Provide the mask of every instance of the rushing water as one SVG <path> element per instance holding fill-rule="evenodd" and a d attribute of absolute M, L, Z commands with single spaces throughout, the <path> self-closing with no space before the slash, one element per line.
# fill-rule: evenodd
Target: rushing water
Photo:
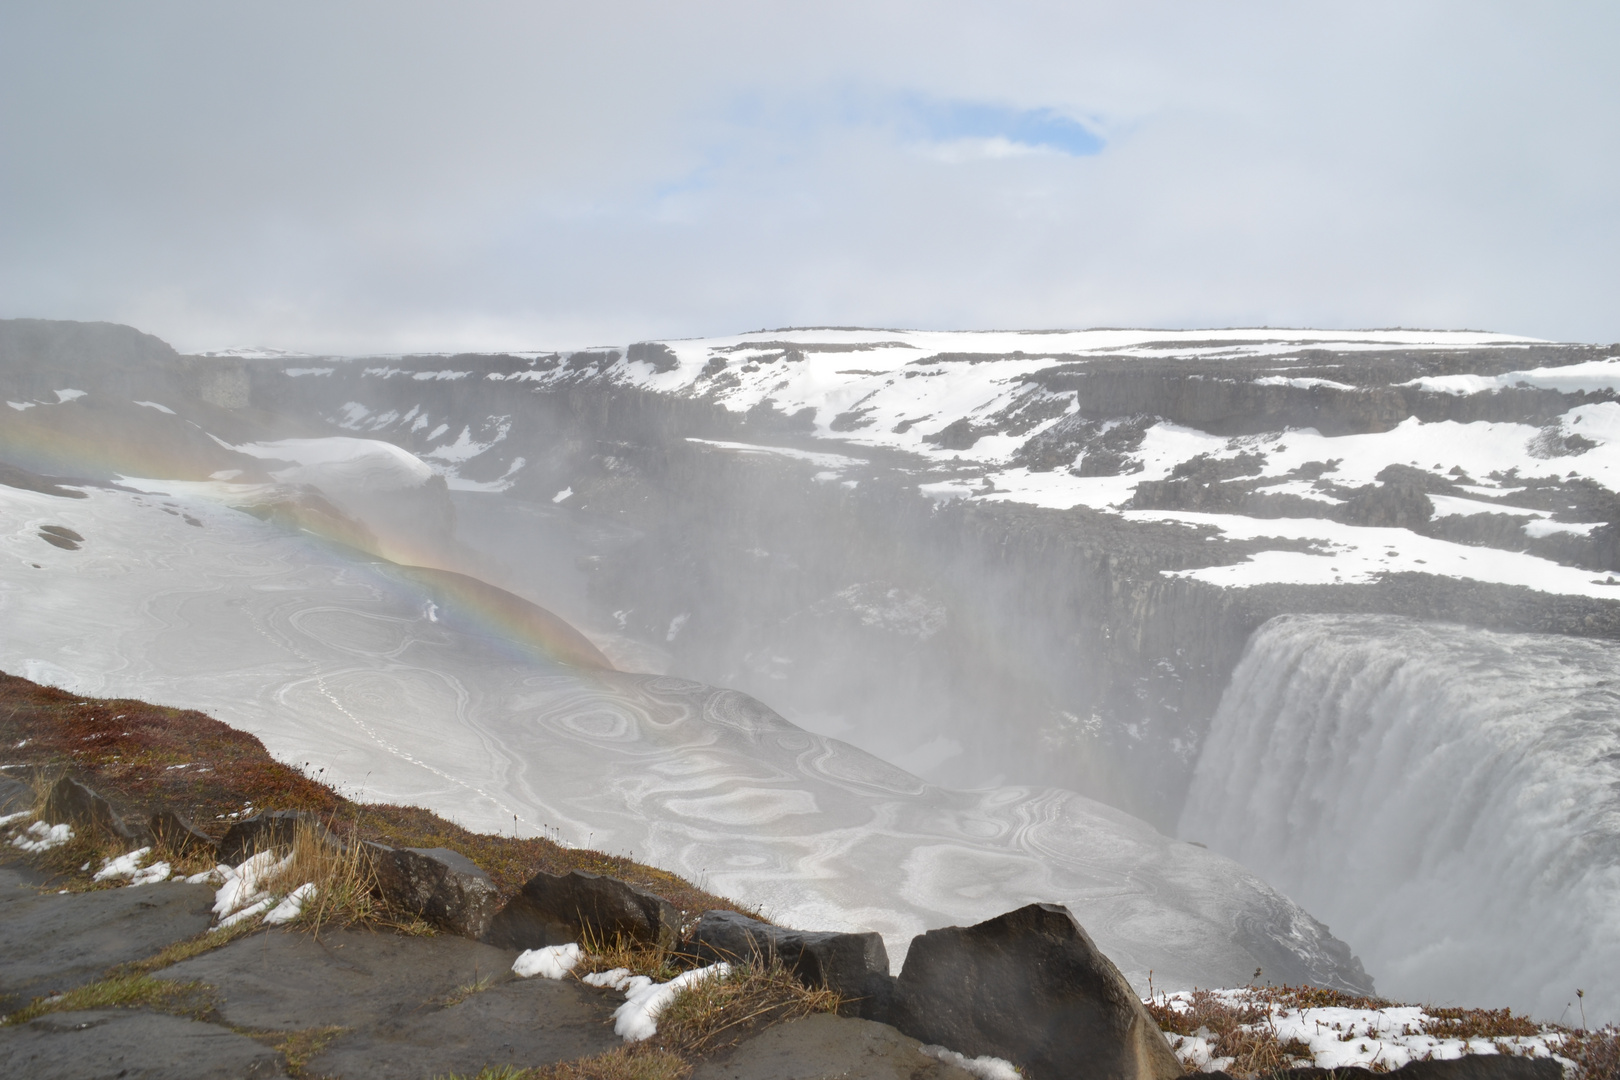
<path fill-rule="evenodd" d="M 1387 617 L 1285 616 L 1268 621 L 1252 638 L 1210 727 L 1181 820 L 1180 834 L 1239 860 L 1323 919 L 1357 951 L 1383 994 L 1444 1004 L 1509 1005 L 1555 1020 L 1583 988 L 1588 1021 L 1620 1020 L 1620 646 L 1553 635 L 1502 634 Z"/>

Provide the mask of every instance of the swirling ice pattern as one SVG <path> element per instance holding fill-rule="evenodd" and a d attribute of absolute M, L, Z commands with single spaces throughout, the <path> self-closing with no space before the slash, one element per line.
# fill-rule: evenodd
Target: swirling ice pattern
<path fill-rule="evenodd" d="M 1620 1021 L 1620 648 L 1610 643 L 1543 635 L 1504 634 L 1384 617 L 1283 616 L 1257 630 L 1212 723 L 1182 818 L 1182 830 L 1255 868 L 1345 931 L 1380 977 L 1380 990 L 1408 999 L 1513 1007 L 1556 1019 L 1581 987 L 1588 1020 Z"/>
<path fill-rule="evenodd" d="M 124 694 L 203 709 L 255 734 L 281 759 L 310 766 L 359 797 L 420 804 L 479 830 L 541 832 L 651 861 L 799 927 L 879 930 L 898 963 L 913 935 L 932 927 L 982 920 L 1033 900 L 1066 903 L 1132 980 L 1172 987 L 1242 983 L 1260 966 L 1274 979 L 1355 985 L 1358 979 L 1342 948 L 1309 916 L 1230 860 L 1165 837 L 1137 819 L 1064 790 L 1009 788 L 970 792 L 942 790 L 846 744 L 800 730 L 746 695 L 670 677 L 606 673 L 586 675 L 540 664 L 429 618 L 422 595 L 380 568 L 358 564 L 166 484 L 166 500 L 99 492 L 73 503 L 0 487 L 0 618 L 30 631 L 0 640 L 0 666 L 92 692 Z M 56 520 L 88 536 L 84 551 L 69 553 L 30 541 L 30 523 Z M 191 529 L 154 503 L 177 502 L 205 524 Z"/>

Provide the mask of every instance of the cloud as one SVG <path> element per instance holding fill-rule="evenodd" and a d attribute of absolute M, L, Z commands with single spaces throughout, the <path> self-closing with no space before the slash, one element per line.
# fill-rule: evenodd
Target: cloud
<path fill-rule="evenodd" d="M 248 343 L 302 350 L 558 346 L 800 323 L 971 326 L 1292 324 L 1474 326 L 1571 339 L 1619 339 L 1620 217 L 1613 179 L 1620 167 L 1620 78 L 1604 51 L 1620 27 L 1613 5 L 1145 4 L 909 2 L 744 4 L 288 3 L 265 8 L 199 3 L 10 6 L 0 13 L 0 314 L 122 319 L 196 348 Z"/>

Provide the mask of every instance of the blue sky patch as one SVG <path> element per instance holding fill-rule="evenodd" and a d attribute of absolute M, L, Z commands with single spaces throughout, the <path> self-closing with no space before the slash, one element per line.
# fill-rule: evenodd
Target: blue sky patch
<path fill-rule="evenodd" d="M 912 121 L 929 142 L 947 142 L 965 139 L 1002 139 L 1017 145 L 1054 151 L 1072 156 L 1095 155 L 1103 149 L 1103 140 L 1082 124 L 1051 109 L 1018 109 L 992 104 L 969 102 L 935 102 L 913 101 L 911 105 Z"/>

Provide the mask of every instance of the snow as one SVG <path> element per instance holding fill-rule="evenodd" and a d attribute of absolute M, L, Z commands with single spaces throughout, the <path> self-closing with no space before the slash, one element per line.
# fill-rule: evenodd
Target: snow
<path fill-rule="evenodd" d="M 565 501 L 573 495 L 573 488 L 570 486 L 559 491 L 552 497 L 551 502 L 555 504 L 559 504 Z"/>
<path fill-rule="evenodd" d="M 419 487 L 435 475 L 433 468 L 420 458 L 406 450 L 383 440 L 336 436 L 323 438 L 289 439 L 245 444 L 231 448 L 262 460 L 290 462 L 291 466 L 271 473 L 277 480 L 340 490 L 394 490 Z"/>
<path fill-rule="evenodd" d="M 333 374 L 335 369 L 331 367 L 297 367 L 283 369 L 284 373 L 291 377 L 322 376 L 329 376 Z"/>
<path fill-rule="evenodd" d="M 7 400 L 7 405 L 13 409 L 19 411 L 24 411 L 30 408 L 36 407 L 37 402 L 18 402 Z"/>
<path fill-rule="evenodd" d="M 264 922 L 270 925 L 280 925 L 294 921 L 301 915 L 305 906 L 316 897 L 317 889 L 313 883 L 306 883 L 297 887 L 265 915 Z"/>
<path fill-rule="evenodd" d="M 927 1056 L 955 1066 L 982 1080 L 1022 1080 L 1022 1075 L 1011 1062 L 991 1056 L 982 1056 L 971 1058 L 942 1046 L 927 1044 L 920 1047 L 920 1052 Z"/>
<path fill-rule="evenodd" d="M 276 904 L 274 898 L 264 897 L 220 920 L 217 928 L 224 929 L 252 919 L 266 912 Z"/>
<path fill-rule="evenodd" d="M 1538 518 L 1524 523 L 1522 529 L 1529 537 L 1542 538 L 1552 535 L 1561 534 L 1588 536 L 1604 522 L 1576 523 L 1558 522 Z"/>
<path fill-rule="evenodd" d="M 512 967 L 513 973 L 522 979 L 537 976 L 555 980 L 563 978 L 583 959 L 584 951 L 577 942 L 523 951 L 517 958 Z"/>
<path fill-rule="evenodd" d="M 1400 385 L 1415 387 L 1426 391 L 1459 395 L 1487 392 L 1522 385 L 1568 393 L 1610 391 L 1620 389 L 1620 357 L 1608 357 L 1570 365 L 1510 372 L 1498 376 L 1460 375 L 1419 378 Z"/>
<path fill-rule="evenodd" d="M 74 389 L 59 389 L 54 391 L 58 399 L 58 403 L 67 403 L 78 399 L 87 396 L 85 391 Z"/>
<path fill-rule="evenodd" d="M 28 852 L 39 853 L 62 846 L 72 840 L 75 834 L 70 825 L 64 823 L 54 824 L 36 822 L 11 841 L 12 845 Z"/>
<path fill-rule="evenodd" d="M 1129 511 L 1123 516 L 1138 520 L 1171 520 L 1215 526 L 1227 537 L 1240 540 L 1266 537 L 1318 541 L 1319 553 L 1279 550 L 1263 550 L 1236 564 L 1162 573 L 1166 576 L 1190 578 L 1225 587 L 1246 587 L 1271 583 L 1316 584 L 1369 583 L 1388 572 L 1417 572 L 1497 584 L 1521 586 L 1548 593 L 1615 599 L 1616 591 L 1588 570 L 1563 565 L 1526 553 L 1466 545 L 1418 535 L 1399 528 L 1354 526 L 1323 519 L 1295 518 L 1266 519 L 1188 512 Z"/>
<path fill-rule="evenodd" d="M 264 883 L 280 873 L 290 863 L 290 856 L 278 860 L 273 851 L 265 851 L 252 856 L 235 868 L 225 868 L 225 881 L 217 891 L 213 910 L 224 926 L 226 918 L 262 901 L 268 906 L 271 900 L 263 888 Z"/>
<path fill-rule="evenodd" d="M 1533 1058 L 1556 1055 L 1564 1036 L 1549 1030 L 1537 1035 L 1463 1039 L 1425 1033 L 1424 1027 L 1440 1025 L 1440 1019 L 1415 1006 L 1393 1006 L 1381 1009 L 1336 1007 L 1292 1008 L 1267 999 L 1262 991 L 1238 989 L 1215 991 L 1216 996 L 1236 1008 L 1262 1008 L 1265 1017 L 1246 1027 L 1269 1027 L 1283 1045 L 1295 1040 L 1309 1047 L 1312 1066 L 1325 1069 L 1356 1067 L 1396 1070 L 1415 1060 L 1448 1060 L 1467 1055 L 1491 1055 L 1505 1052 Z M 1179 1059 L 1203 1072 L 1230 1068 L 1235 1059 L 1214 1057 L 1215 1039 L 1207 1033 L 1185 1036 L 1169 1033 L 1165 1036 Z M 1190 993 L 1177 993 L 1158 998 L 1159 1003 L 1186 1012 L 1192 1005 Z"/>
<path fill-rule="evenodd" d="M 831 453 L 800 450 L 796 448 L 747 443 L 722 441 L 688 437 L 687 442 L 745 454 L 768 455 L 778 456 L 805 462 L 835 472 L 865 463 L 864 459 Z"/>
<path fill-rule="evenodd" d="M 1449 496 L 1431 493 L 1428 497 L 1433 507 L 1433 516 L 1437 518 L 1451 516 L 1470 516 L 1482 513 L 1495 513 L 1528 517 L 1547 517 L 1546 512 L 1537 510 L 1454 496 Z"/>
<path fill-rule="evenodd" d="M 176 415 L 174 410 L 157 402 L 140 400 L 133 402 L 137 405 L 153 409 L 168 415 Z"/>
<path fill-rule="evenodd" d="M 119 856 L 104 859 L 102 867 L 93 876 L 93 881 L 104 881 L 119 877 L 130 878 L 130 886 L 139 886 L 167 880 L 171 874 L 171 865 L 163 860 L 143 869 L 140 865 L 153 849 L 149 847 L 143 847 Z"/>
<path fill-rule="evenodd" d="M 4 815 L 0 815 L 0 827 L 10 825 L 18 821 L 24 820 L 33 816 L 33 812 L 29 810 L 24 810 Z"/>
<path fill-rule="evenodd" d="M 1352 385 L 1316 377 L 1301 377 L 1267 376 L 1253 380 L 1256 385 L 1265 385 L 1288 386 L 1296 388 L 1302 388 L 1325 387 L 1345 391 L 1353 391 L 1359 388 Z"/>
<path fill-rule="evenodd" d="M 660 984 L 645 976 L 633 975 L 624 968 L 584 976 L 582 981 L 589 985 L 623 991 L 627 1000 L 614 1011 L 615 1032 L 628 1042 L 644 1041 L 656 1034 L 658 1016 L 674 999 L 682 989 L 709 978 L 726 976 L 731 966 L 723 962 L 690 970 Z"/>

